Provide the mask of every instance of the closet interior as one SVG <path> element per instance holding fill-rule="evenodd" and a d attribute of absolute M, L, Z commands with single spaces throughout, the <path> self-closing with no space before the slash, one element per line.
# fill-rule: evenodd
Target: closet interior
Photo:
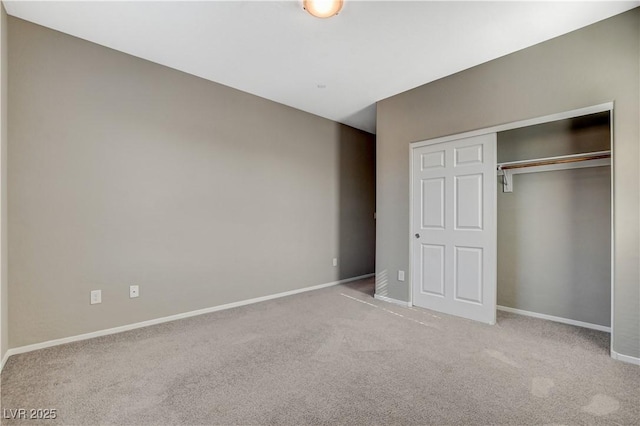
<path fill-rule="evenodd" d="M 500 309 L 566 322 L 610 332 L 611 322 L 611 139 L 610 111 L 600 113 L 501 132 L 497 136 L 497 304 Z"/>

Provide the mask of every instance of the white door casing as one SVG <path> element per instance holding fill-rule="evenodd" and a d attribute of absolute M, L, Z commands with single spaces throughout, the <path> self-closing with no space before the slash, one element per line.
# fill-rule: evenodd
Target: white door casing
<path fill-rule="evenodd" d="M 494 325 L 496 318 L 496 259 L 497 247 L 496 224 L 496 133 L 492 133 L 412 148 L 412 242 L 411 246 L 412 256 L 412 301 L 414 305 Z"/>

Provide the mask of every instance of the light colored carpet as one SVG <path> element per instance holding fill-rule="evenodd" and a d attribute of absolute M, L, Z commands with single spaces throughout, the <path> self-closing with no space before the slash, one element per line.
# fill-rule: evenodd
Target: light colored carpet
<path fill-rule="evenodd" d="M 497 326 L 488 326 L 434 312 L 393 305 L 372 299 L 373 283 L 372 279 L 243 307 L 11 357 L 2 373 L 2 409 L 57 408 L 58 419 L 27 422 L 4 420 L 4 424 L 164 424 L 584 424 L 638 424 L 640 420 L 640 368 L 612 360 L 608 355 L 608 334 L 500 312 Z"/>

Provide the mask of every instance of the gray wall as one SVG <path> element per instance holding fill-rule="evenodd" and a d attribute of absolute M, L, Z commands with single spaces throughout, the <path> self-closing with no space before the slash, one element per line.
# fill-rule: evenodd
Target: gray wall
<path fill-rule="evenodd" d="M 500 176 L 497 185 L 498 242 L 497 271 L 498 282 L 497 295 L 498 305 L 606 326 L 610 325 L 611 303 L 611 167 L 589 168 L 514 175 L 514 192 L 503 193 Z M 602 113 L 584 118 L 560 121 L 498 133 L 497 162 L 504 162 L 610 149 L 609 113 Z"/>
<path fill-rule="evenodd" d="M 347 143 L 340 143 L 338 148 L 339 152 L 338 217 L 338 231 L 339 261 L 338 266 L 341 277 L 352 277 L 375 272 L 375 222 L 374 218 L 375 206 L 375 136 L 355 129 L 351 127 L 342 125 L 340 129 L 340 140 Z"/>
<path fill-rule="evenodd" d="M 10 347 L 15 347 L 310 286 L 369 273 L 374 271 L 375 193 L 374 136 L 352 128 L 22 21 L 9 17 L 9 233 Z M 90 306 L 89 295 L 91 289 L 102 289 L 103 304 Z M 140 284 L 140 298 L 128 299 L 128 286 Z M 339 267 L 332 267 L 333 257 L 339 257 Z"/>
<path fill-rule="evenodd" d="M 8 42 L 7 17 L 4 6 L 0 3 L 0 360 L 3 359 L 8 347 L 9 340 L 8 277 L 7 215 L 8 217 L 7 200 L 7 127 L 8 67 Z"/>
<path fill-rule="evenodd" d="M 409 270 L 409 143 L 575 109 L 615 100 L 614 126 L 615 212 L 615 309 L 613 347 L 618 353 L 640 357 L 640 233 L 639 226 L 640 162 L 638 117 L 640 112 L 640 10 L 636 9 L 560 37 L 417 88 L 379 102 L 377 108 L 377 201 L 376 282 L 391 297 L 407 301 L 409 296 L 409 281 L 396 282 L 397 270 Z"/>

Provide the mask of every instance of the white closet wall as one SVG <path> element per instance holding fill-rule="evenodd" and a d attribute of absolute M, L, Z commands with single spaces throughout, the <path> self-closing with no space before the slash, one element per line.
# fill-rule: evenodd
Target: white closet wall
<path fill-rule="evenodd" d="M 610 327 L 611 287 L 611 171 L 609 166 L 513 175 L 513 193 L 502 193 L 501 177 L 497 179 L 498 191 L 498 305 L 538 313 Z M 610 150 L 609 112 L 498 133 L 498 163 L 579 153 Z"/>

